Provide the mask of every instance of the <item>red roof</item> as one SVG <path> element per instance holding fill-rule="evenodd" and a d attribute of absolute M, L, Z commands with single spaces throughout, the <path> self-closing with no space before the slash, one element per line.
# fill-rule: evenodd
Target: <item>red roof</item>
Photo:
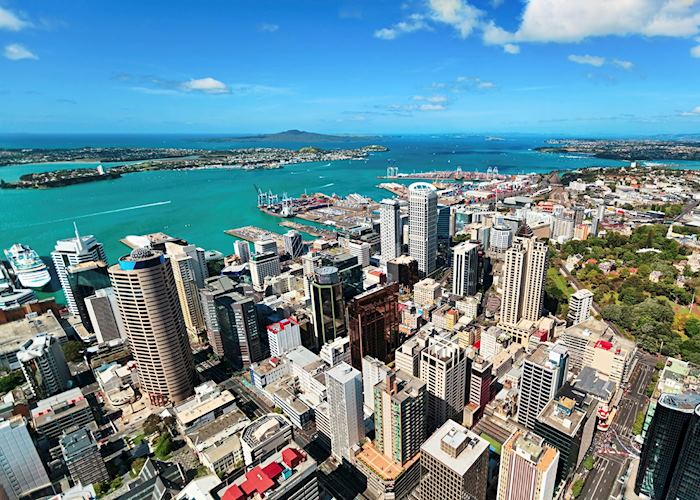
<path fill-rule="evenodd" d="M 262 469 L 265 474 L 270 478 L 274 480 L 281 475 L 282 471 L 284 470 L 282 466 L 277 462 L 272 462 L 266 466 Z"/>
<path fill-rule="evenodd" d="M 480 340 L 476 341 L 473 345 L 473 346 L 475 349 L 479 349 L 480 347 Z"/>
<path fill-rule="evenodd" d="M 246 481 L 241 486 L 243 490 L 248 496 L 255 492 L 262 494 L 275 486 L 275 484 L 265 472 L 261 468 L 260 466 L 257 466 L 246 473 Z"/>
<path fill-rule="evenodd" d="M 282 451 L 282 461 L 290 468 L 294 468 L 300 463 L 304 461 L 303 455 L 297 450 L 293 448 L 287 448 Z"/>
<path fill-rule="evenodd" d="M 245 496 L 237 485 L 234 484 L 228 488 L 222 496 L 222 500 L 242 500 Z"/>
<path fill-rule="evenodd" d="M 612 348 L 613 344 L 608 341 L 600 340 L 596 342 L 595 347 L 600 349 L 609 350 Z"/>

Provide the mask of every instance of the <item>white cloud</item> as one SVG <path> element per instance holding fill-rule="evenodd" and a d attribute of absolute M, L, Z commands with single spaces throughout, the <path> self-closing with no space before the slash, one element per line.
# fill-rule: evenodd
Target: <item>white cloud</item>
<path fill-rule="evenodd" d="M 575 63 L 579 64 L 595 66 L 596 67 L 600 67 L 604 65 L 606 61 L 603 57 L 588 55 L 572 55 L 574 54 L 568 56 L 568 60 Z"/>
<path fill-rule="evenodd" d="M 279 25 L 270 23 L 262 23 L 257 26 L 259 31 L 264 32 L 272 33 L 278 31 L 279 29 Z"/>
<path fill-rule="evenodd" d="M 567 0 L 528 0 L 522 18 L 521 26 L 513 33 L 511 41 L 530 42 L 578 42 L 590 37 L 635 35 L 654 36 L 685 37 L 695 35 L 700 30 L 700 3 L 694 0 L 627 0 L 621 1 L 599 0 L 573 1 Z"/>
<path fill-rule="evenodd" d="M 428 0 L 428 6 L 433 20 L 452 26 L 458 33 L 461 38 L 467 38 L 475 29 L 481 25 L 482 19 L 484 12 L 463 0 Z"/>
<path fill-rule="evenodd" d="M 413 14 L 408 17 L 406 21 L 402 21 L 389 28 L 384 28 L 374 31 L 374 37 L 376 38 L 386 40 L 392 40 L 403 34 L 410 33 L 422 30 L 429 30 L 430 28 L 426 21 L 424 16 L 419 14 Z"/>
<path fill-rule="evenodd" d="M 28 59 L 37 60 L 38 56 L 22 45 L 17 43 L 7 45 L 4 47 L 4 57 L 11 60 L 23 60 Z"/>
<path fill-rule="evenodd" d="M 419 105 L 417 109 L 420 111 L 442 111 L 446 109 L 446 107 L 442 104 L 433 104 L 429 103 L 427 104 L 423 104 Z"/>
<path fill-rule="evenodd" d="M 634 66 L 634 64 L 630 61 L 622 60 L 618 59 L 614 59 L 612 62 L 617 66 L 627 71 L 632 70 Z"/>
<path fill-rule="evenodd" d="M 520 51 L 520 47 L 517 45 L 510 43 L 506 43 L 508 44 L 503 45 L 503 48 L 506 53 L 511 54 L 518 54 Z"/>
<path fill-rule="evenodd" d="M 413 99 L 417 101 L 425 101 L 431 103 L 444 103 L 448 100 L 446 96 L 442 95 L 425 96 L 419 95 L 415 95 L 417 96 L 413 96 Z"/>
<path fill-rule="evenodd" d="M 690 49 L 690 53 L 692 57 L 696 58 L 700 58 L 700 45 L 696 45 Z M 695 42 L 700 42 L 700 37 L 695 38 Z"/>
<path fill-rule="evenodd" d="M 206 77 L 199 79 L 192 79 L 181 84 L 182 90 L 189 92 L 199 92 L 209 94 L 226 94 L 231 92 L 228 86 L 222 82 L 211 77 Z"/>
<path fill-rule="evenodd" d="M 700 116 L 700 106 L 697 106 L 690 111 L 688 111 L 680 113 L 681 116 Z"/>
<path fill-rule="evenodd" d="M 7 9 L 0 7 L 0 30 L 19 31 L 31 25 L 28 21 L 21 19 L 18 15 Z"/>
<path fill-rule="evenodd" d="M 458 92 L 462 90 L 471 88 L 472 89 L 487 90 L 494 89 L 496 86 L 494 82 L 493 82 L 476 77 L 459 76 L 456 80 L 456 83 L 453 88 L 454 91 Z"/>

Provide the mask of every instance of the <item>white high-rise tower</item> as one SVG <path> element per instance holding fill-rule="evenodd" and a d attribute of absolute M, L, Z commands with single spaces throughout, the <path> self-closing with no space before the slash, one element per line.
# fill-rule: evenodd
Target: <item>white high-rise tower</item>
<path fill-rule="evenodd" d="M 57 241 L 54 250 L 51 254 L 54 265 L 60 284 L 64 291 L 69 311 L 73 314 L 78 315 L 79 310 L 68 279 L 67 268 L 84 262 L 101 261 L 106 262 L 106 255 L 102 244 L 97 241 L 94 236 L 90 235 L 86 236 L 80 236 L 77 226 L 74 222 L 74 228 L 75 234 L 74 238 L 70 238 Z"/>
<path fill-rule="evenodd" d="M 381 262 L 384 263 L 401 255 L 401 247 L 402 227 L 400 213 L 400 203 L 396 200 L 386 199 L 381 201 L 380 210 Z"/>
<path fill-rule="evenodd" d="M 326 383 L 331 422 L 333 422 L 331 440 L 331 453 L 338 459 L 351 457 L 351 447 L 357 444 L 365 435 L 364 428 L 362 376 L 358 370 L 344 362 L 335 366 L 326 372 Z"/>
<path fill-rule="evenodd" d="M 419 272 L 425 276 L 429 275 L 435 270 L 437 251 L 437 193 L 435 187 L 425 182 L 418 182 L 409 185 L 409 254 L 417 260 Z"/>

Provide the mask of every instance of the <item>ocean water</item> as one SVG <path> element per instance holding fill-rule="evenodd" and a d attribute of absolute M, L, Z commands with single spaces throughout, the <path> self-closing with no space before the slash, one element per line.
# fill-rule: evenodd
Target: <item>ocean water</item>
<path fill-rule="evenodd" d="M 125 236 L 160 231 L 182 238 L 207 249 L 215 249 L 227 254 L 232 252 L 233 238 L 224 234 L 224 230 L 247 225 L 254 225 L 280 232 L 287 231 L 279 226 L 280 219 L 257 211 L 255 186 L 281 194 L 285 192 L 291 196 L 322 191 L 329 194 L 345 195 L 356 192 L 379 200 L 389 194 L 376 186 L 389 165 L 396 165 L 403 172 L 456 169 L 485 171 L 489 166 L 497 166 L 501 173 L 545 172 L 591 166 L 618 166 L 626 163 L 580 156 L 537 153 L 532 149 L 545 143 L 547 137 L 516 136 L 490 142 L 483 136 L 386 136 L 353 142 L 316 144 L 322 148 L 355 147 L 369 143 L 383 144 L 392 149 L 388 152 L 372 154 L 367 161 L 341 161 L 292 165 L 276 170 L 212 170 L 147 172 L 128 174 L 119 179 L 44 190 L 0 190 L 0 248 L 4 249 L 17 242 L 28 244 L 43 256 L 48 256 L 57 239 L 72 237 L 74 220 L 82 233 L 95 235 L 104 245 L 111 263 L 129 251 L 119 240 Z M 174 147 L 220 149 L 239 147 L 262 147 L 256 143 L 214 142 L 203 136 L 169 135 L 110 136 L 19 136 L 0 136 L 0 147 L 32 148 L 50 148 L 94 146 Z M 25 173 L 82 166 L 94 168 L 95 163 L 0 166 L 0 178 L 10 182 Z M 263 146 L 297 148 L 307 144 L 289 144 L 277 143 Z M 686 168 L 700 168 L 700 164 L 687 163 Z"/>

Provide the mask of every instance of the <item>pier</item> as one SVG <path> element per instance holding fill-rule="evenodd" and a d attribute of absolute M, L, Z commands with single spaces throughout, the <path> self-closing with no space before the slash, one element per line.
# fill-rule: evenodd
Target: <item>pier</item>
<path fill-rule="evenodd" d="M 296 230 L 310 235 L 319 238 L 329 239 L 333 239 L 333 240 L 337 238 L 337 234 L 335 231 L 323 229 L 306 224 L 302 224 L 297 222 L 285 220 L 279 224 L 280 226 Z"/>

